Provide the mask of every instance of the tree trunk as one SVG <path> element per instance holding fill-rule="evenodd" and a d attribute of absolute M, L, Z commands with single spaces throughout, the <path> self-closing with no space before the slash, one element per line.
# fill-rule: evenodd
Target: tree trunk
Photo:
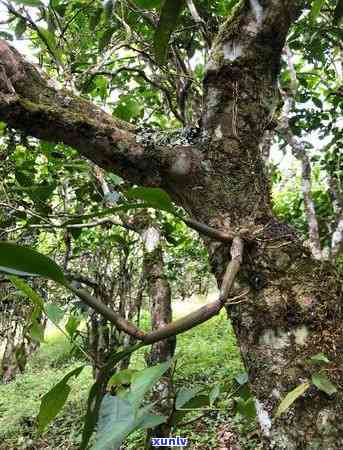
<path fill-rule="evenodd" d="M 164 264 L 160 230 L 155 226 L 148 226 L 141 235 L 145 245 L 143 265 L 147 283 L 150 300 L 151 320 L 152 329 L 157 329 L 172 322 L 171 293 L 169 283 L 164 273 Z M 173 389 L 170 368 L 159 381 L 153 391 L 153 400 L 158 402 L 157 406 L 159 414 L 169 416 L 172 409 L 172 395 Z M 174 355 L 176 343 L 176 338 L 175 336 L 153 344 L 150 353 L 147 358 L 148 365 L 152 366 L 170 360 Z M 153 449 L 151 442 L 152 438 L 166 438 L 171 436 L 171 425 L 167 422 L 147 431 L 146 444 L 146 449 Z"/>

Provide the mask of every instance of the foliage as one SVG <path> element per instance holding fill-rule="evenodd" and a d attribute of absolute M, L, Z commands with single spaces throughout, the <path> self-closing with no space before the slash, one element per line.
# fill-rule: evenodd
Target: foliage
<path fill-rule="evenodd" d="M 66 373 L 80 365 L 80 361 L 75 359 L 71 352 L 72 348 L 64 336 L 58 332 L 48 333 L 46 342 L 42 344 L 38 352 L 33 355 L 29 362 L 25 373 L 18 375 L 15 380 L 8 384 L 0 384 L 1 400 L 0 434 L 2 442 L 10 448 L 16 448 L 29 439 L 39 442 L 39 437 L 34 418 L 38 414 L 41 397 L 61 379 Z M 72 388 L 68 403 L 64 409 L 62 416 L 56 420 L 53 426 L 49 428 L 53 440 L 60 443 L 65 442 L 68 446 L 72 442 L 77 442 L 77 438 L 80 437 L 80 426 L 75 419 L 81 414 L 85 406 L 85 401 L 91 381 L 91 371 L 86 368 L 80 375 L 79 379 L 71 381 Z M 57 447 L 51 442 L 51 450 Z"/>
<path fill-rule="evenodd" d="M 60 445 L 69 450 L 77 448 L 81 437 L 81 425 L 77 420 L 85 411 L 87 394 L 92 382 L 91 370 L 88 366 L 81 372 L 78 378 L 70 381 L 71 391 L 67 402 L 60 414 L 40 438 L 32 419 L 38 414 L 41 397 L 68 373 L 82 364 L 85 360 L 74 356 L 71 345 L 59 331 L 50 331 L 40 349 L 31 358 L 26 371 L 9 384 L 0 386 L 1 404 L 0 435 L 4 445 L 15 449 L 24 439 L 24 433 L 30 437 L 33 446 L 39 446 L 39 442 L 49 442 L 48 447 L 53 450 Z M 202 442 L 203 450 L 212 448 L 216 441 L 216 428 L 230 420 L 234 429 L 241 430 L 243 420 L 233 419 L 234 413 L 233 404 L 222 396 L 224 391 L 230 392 L 234 385 L 234 378 L 242 369 L 242 365 L 232 330 L 224 315 L 224 313 L 179 337 L 175 382 L 180 390 L 183 385 L 186 389 L 196 386 L 200 390 L 211 390 L 211 386 L 222 385 L 222 393 L 220 397 L 221 412 L 207 411 L 206 415 L 199 422 L 204 424 L 202 441 L 198 441 L 197 432 L 193 437 L 194 424 L 182 430 L 176 428 L 175 433 L 188 435 L 193 442 Z M 125 446 L 128 449 L 137 449 L 141 445 L 142 433 L 138 432 L 131 435 Z M 144 349 L 139 349 L 132 363 L 133 369 L 142 369 L 144 365 Z M 187 416 L 192 417 L 194 413 L 191 410 Z M 213 329 L 219 330 L 214 336 Z M 19 403 L 23 406 L 17 409 Z M 195 414 L 199 416 L 199 410 Z"/>

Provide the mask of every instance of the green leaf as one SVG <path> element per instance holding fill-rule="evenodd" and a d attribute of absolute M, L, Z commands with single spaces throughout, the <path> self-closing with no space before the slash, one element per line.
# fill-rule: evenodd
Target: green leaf
<path fill-rule="evenodd" d="M 113 112 L 115 115 L 125 121 L 129 121 L 136 118 L 142 116 L 143 112 L 143 106 L 142 102 L 139 102 L 134 98 L 130 95 L 123 95 L 119 97 L 119 101 L 116 107 Z"/>
<path fill-rule="evenodd" d="M 218 384 L 216 384 L 211 390 L 209 394 L 209 399 L 211 404 L 213 404 L 215 400 L 219 397 L 220 393 L 220 385 Z"/>
<path fill-rule="evenodd" d="M 11 274 L 25 276 L 39 276 L 50 279 L 63 285 L 65 281 L 63 272 L 55 262 L 49 258 L 28 247 L 21 246 L 10 242 L 0 242 L 0 271 Z"/>
<path fill-rule="evenodd" d="M 172 424 L 174 425 L 180 423 L 185 416 L 196 409 L 199 409 L 210 406 L 210 400 L 208 395 L 202 394 L 197 395 L 193 395 L 197 389 L 199 393 L 203 388 L 194 389 L 192 394 L 191 391 L 185 388 L 184 392 L 181 393 L 181 388 L 178 395 L 180 395 L 178 402 L 178 409 L 175 410 L 172 417 Z"/>
<path fill-rule="evenodd" d="M 314 0 L 312 6 L 312 8 L 310 14 L 310 19 L 312 24 L 316 21 L 320 13 L 322 7 L 325 1 L 326 0 Z"/>
<path fill-rule="evenodd" d="M 235 376 L 235 380 L 238 384 L 242 386 L 242 385 L 247 384 L 249 380 L 247 372 L 243 372 Z"/>
<path fill-rule="evenodd" d="M 64 405 L 67 399 L 71 389 L 67 383 L 71 377 L 75 376 L 76 377 L 78 376 L 84 367 L 84 365 L 75 369 L 70 372 L 57 384 L 47 393 L 43 396 L 40 407 L 40 410 L 37 418 L 38 422 L 38 429 L 41 433 L 46 427 L 56 416 L 60 411 Z"/>
<path fill-rule="evenodd" d="M 96 381 L 92 386 L 89 393 L 87 404 L 87 410 L 84 421 L 84 425 L 82 435 L 82 441 L 80 447 L 82 449 L 86 449 L 98 421 L 99 411 L 103 394 L 105 388 L 101 382 Z"/>
<path fill-rule="evenodd" d="M 182 407 L 192 399 L 200 392 L 204 389 L 202 387 L 198 387 L 191 389 L 187 389 L 189 388 L 182 387 L 177 393 L 176 399 L 175 402 L 175 408 L 178 409 L 182 408 Z"/>
<path fill-rule="evenodd" d="M 65 326 L 65 329 L 70 336 L 71 337 L 73 337 L 76 332 L 79 325 L 80 325 L 81 321 L 80 317 L 77 316 L 73 314 L 71 315 L 70 315 L 67 322 Z"/>
<path fill-rule="evenodd" d="M 33 320 L 29 328 L 29 332 L 31 336 L 32 339 L 36 342 L 40 343 L 44 342 L 44 335 L 45 329 L 42 324 L 37 321 L 38 320 Z"/>
<path fill-rule="evenodd" d="M 185 403 L 182 408 L 191 410 L 196 409 L 207 407 L 208 407 L 210 403 L 209 396 L 205 394 L 201 394 L 195 396 Z"/>
<path fill-rule="evenodd" d="M 152 387 L 170 367 L 172 362 L 170 359 L 169 361 L 162 363 L 152 367 L 147 368 L 133 375 L 131 385 L 130 391 L 127 398 L 135 407 L 139 407 L 143 400 L 145 395 Z"/>
<path fill-rule="evenodd" d="M 14 32 L 17 39 L 20 39 L 26 30 L 27 26 L 26 21 L 20 18 L 16 25 Z"/>
<path fill-rule="evenodd" d="M 134 0 L 135 2 L 140 8 L 148 10 L 149 9 L 159 8 L 161 4 L 161 0 Z"/>
<path fill-rule="evenodd" d="M 109 388 L 113 386 L 125 385 L 129 385 L 131 382 L 132 376 L 138 371 L 130 369 L 126 369 L 116 373 L 112 376 L 108 382 L 107 387 Z"/>
<path fill-rule="evenodd" d="M 167 56 L 169 41 L 171 34 L 174 30 L 176 28 L 179 17 L 183 9 L 184 5 L 184 0 L 165 0 L 162 9 L 158 26 L 155 32 L 153 41 L 154 45 L 154 50 L 157 60 L 160 64 L 164 64 L 166 60 Z"/>
<path fill-rule="evenodd" d="M 113 34 L 115 30 L 114 28 L 107 28 L 102 34 L 99 40 L 99 50 L 102 51 L 110 42 Z"/>
<path fill-rule="evenodd" d="M 107 395 L 102 399 L 99 415 L 98 429 L 96 436 L 96 442 L 92 449 L 93 450 L 117 450 L 127 435 L 134 429 L 135 423 L 135 411 L 133 405 L 128 401 L 119 397 Z"/>
<path fill-rule="evenodd" d="M 58 324 L 64 315 L 64 311 L 56 305 L 50 304 L 45 305 L 43 298 L 36 292 L 31 288 L 27 282 L 22 279 L 15 276 L 9 276 L 9 278 L 12 283 L 17 289 L 22 291 L 26 295 L 27 295 L 36 307 L 35 315 L 33 316 L 34 320 L 43 310 L 47 316 L 54 324 Z"/>
<path fill-rule="evenodd" d="M 99 420 L 95 446 L 92 447 L 92 450 L 115 450 L 119 449 L 123 441 L 130 433 L 137 429 L 144 429 L 154 427 L 166 421 L 167 417 L 148 414 L 150 406 L 141 409 L 137 412 L 131 402 L 127 400 L 117 396 L 106 395 L 102 401 L 99 413 Z"/>
<path fill-rule="evenodd" d="M 46 314 L 50 321 L 56 325 L 58 325 L 64 316 L 64 311 L 58 306 L 54 304 L 49 304 L 45 305 L 44 310 Z"/>
<path fill-rule="evenodd" d="M 313 374 L 311 379 L 313 384 L 320 390 L 324 392 L 328 395 L 332 395 L 337 392 L 337 387 L 329 380 L 325 374 L 321 373 L 315 373 L 317 374 Z"/>
<path fill-rule="evenodd" d="M 56 39 L 54 33 L 47 29 L 46 29 L 39 27 L 39 31 L 41 39 L 41 40 L 45 46 L 49 48 L 49 49 L 53 54 L 57 61 L 61 62 L 61 52 L 57 45 Z"/>
<path fill-rule="evenodd" d="M 145 201 L 147 205 L 150 205 L 151 207 L 170 212 L 175 212 L 175 208 L 170 197 L 166 192 L 159 188 L 151 188 L 135 187 L 137 188 L 132 188 L 126 191 L 126 196 L 131 199 L 139 199 Z"/>
<path fill-rule="evenodd" d="M 5 122 L 0 121 L 0 136 L 3 136 L 5 132 L 7 126 Z"/>
<path fill-rule="evenodd" d="M 44 4 L 39 0 L 15 0 L 15 3 L 20 4 L 26 6 L 34 6 L 32 7 L 44 6 Z"/>
<path fill-rule="evenodd" d="M 165 422 L 169 418 L 166 416 L 152 415 L 148 414 L 144 414 L 139 424 L 139 429 L 144 429 L 153 428 Z"/>
<path fill-rule="evenodd" d="M 315 364 L 323 364 L 330 363 L 330 361 L 326 356 L 324 353 L 321 352 L 309 358 L 309 362 Z"/>
<path fill-rule="evenodd" d="M 243 416 L 249 419 L 254 419 L 256 416 L 256 411 L 254 401 L 252 397 L 251 397 L 246 400 L 240 397 L 236 397 L 235 399 L 236 401 L 237 411 Z"/>
<path fill-rule="evenodd" d="M 275 418 L 279 417 L 282 414 L 302 395 L 303 395 L 310 386 L 311 385 L 307 382 L 301 384 L 287 394 L 285 398 L 281 401 L 280 405 L 279 405 L 275 414 Z"/>
<path fill-rule="evenodd" d="M 26 173 L 29 171 L 27 171 L 16 169 L 15 172 L 15 177 L 17 182 L 23 187 L 28 187 L 32 185 L 32 174 Z"/>
<path fill-rule="evenodd" d="M 123 237 L 118 234 L 114 234 L 109 236 L 109 240 L 115 242 L 124 248 L 128 247 L 128 243 Z"/>
<path fill-rule="evenodd" d="M 56 184 L 40 184 L 42 185 L 32 186 L 25 189 L 30 198 L 36 202 L 46 202 L 53 193 L 56 188 Z"/>
<path fill-rule="evenodd" d="M 36 307 L 42 311 L 44 308 L 44 301 L 39 294 L 38 294 L 22 279 L 15 276 L 10 276 L 8 277 L 12 283 L 17 289 L 22 291 L 25 295 L 27 295 Z"/>
<path fill-rule="evenodd" d="M 44 300 L 23 280 L 15 276 L 8 276 L 13 285 L 27 296 L 28 296 L 34 305 L 34 308 L 31 314 L 30 320 L 31 322 L 28 327 L 28 331 L 32 339 L 36 342 L 40 343 L 44 341 L 44 335 L 45 329 L 38 319 L 42 312 L 44 308 Z"/>
<path fill-rule="evenodd" d="M 101 405 L 101 401 L 103 397 L 103 393 L 105 389 L 109 375 L 117 363 L 138 349 L 142 347 L 143 344 L 137 344 L 130 347 L 123 351 L 113 353 L 109 358 L 109 362 L 100 372 L 98 379 L 92 386 L 89 393 L 87 404 L 87 411 L 85 416 L 83 432 L 82 433 L 82 441 L 80 447 L 82 449 L 86 449 L 98 421 L 99 411 Z"/>
<path fill-rule="evenodd" d="M 112 184 L 116 186 L 116 185 L 120 185 L 124 183 L 124 180 L 120 177 L 117 175 L 109 172 L 108 177 L 111 183 Z"/>
<path fill-rule="evenodd" d="M 94 31 L 97 26 L 99 23 L 102 15 L 103 9 L 101 8 L 97 8 L 92 14 L 89 19 L 89 26 L 91 31 Z"/>

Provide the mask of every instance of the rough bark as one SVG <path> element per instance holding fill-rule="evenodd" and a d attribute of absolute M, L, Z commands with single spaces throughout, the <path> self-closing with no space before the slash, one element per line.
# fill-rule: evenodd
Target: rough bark
<path fill-rule="evenodd" d="M 163 252 L 161 242 L 161 234 L 159 229 L 155 226 L 149 225 L 142 234 L 145 249 L 144 252 L 144 270 L 150 299 L 151 321 L 152 330 L 158 329 L 172 322 L 171 293 L 170 286 L 164 272 Z M 159 414 L 169 416 L 172 408 L 172 395 L 173 389 L 171 375 L 171 370 L 169 369 L 154 387 L 153 400 L 158 402 L 157 407 Z M 147 359 L 148 365 L 152 366 L 170 360 L 174 355 L 177 337 L 173 336 L 153 344 Z M 148 431 L 146 441 L 146 449 L 152 449 L 151 440 L 154 436 L 163 438 L 171 436 L 171 425 L 167 423 L 158 426 L 153 429 Z"/>
<path fill-rule="evenodd" d="M 273 105 L 278 104 L 277 79 L 281 53 L 289 27 L 300 12 L 301 2 L 294 0 L 260 2 L 251 0 L 240 2 L 234 13 L 223 25 L 214 42 L 204 81 L 204 111 L 201 129 L 196 140 L 191 142 L 182 136 L 167 145 L 149 132 L 135 135 L 132 128 L 123 125 L 83 100 L 49 87 L 41 76 L 5 43 L 1 42 L 0 118 L 11 125 L 37 137 L 74 146 L 83 154 L 107 170 L 115 168 L 116 172 L 134 182 L 149 185 L 159 185 L 168 191 L 177 203 L 186 209 L 191 217 L 228 235 L 243 236 L 245 241 L 240 283 L 250 289 L 245 301 L 230 307 L 232 320 L 256 400 L 258 415 L 267 448 L 281 450 L 337 450 L 343 448 L 342 403 L 342 388 L 343 382 L 342 283 L 333 267 L 328 264 L 314 261 L 297 236 L 287 225 L 280 223 L 272 216 L 269 187 L 260 146 L 264 133 L 273 119 Z M 322 351 L 332 360 L 326 370 L 328 377 L 340 388 L 332 398 L 313 387 L 276 421 L 270 421 L 274 410 L 286 393 L 311 376 L 315 368 L 306 362 L 306 358 Z M 207 238 L 206 243 L 210 252 L 212 267 L 220 285 L 229 259 L 229 245 Z"/>

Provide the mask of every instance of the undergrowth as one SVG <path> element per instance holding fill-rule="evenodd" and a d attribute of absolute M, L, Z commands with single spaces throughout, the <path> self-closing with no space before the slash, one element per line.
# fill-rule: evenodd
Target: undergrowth
<path fill-rule="evenodd" d="M 90 366 L 85 367 L 78 378 L 70 381 L 72 389 L 67 404 L 47 430 L 40 437 L 37 433 L 35 419 L 38 413 L 41 397 L 69 371 L 87 362 L 73 355 L 71 345 L 63 335 L 55 331 L 46 338 L 46 341 L 32 357 L 24 374 L 19 374 L 13 382 L 0 385 L 0 450 L 49 449 L 76 450 L 80 441 L 82 422 L 89 388 L 92 383 L 92 372 Z M 218 382 L 227 387 L 231 385 L 235 375 L 243 370 L 238 350 L 231 326 L 223 313 L 209 321 L 177 337 L 175 385 L 190 386 L 201 385 L 210 386 Z M 186 435 L 193 444 L 190 448 L 199 449 L 215 448 L 218 428 L 227 421 L 231 406 L 230 401 L 223 398 L 223 409 L 211 411 L 197 423 L 176 432 L 180 435 Z M 130 436 L 125 446 L 125 450 L 137 450 L 142 448 L 143 436 L 138 432 Z M 145 354 L 148 350 L 143 348 L 132 356 L 132 367 L 138 369 L 145 367 Z"/>

